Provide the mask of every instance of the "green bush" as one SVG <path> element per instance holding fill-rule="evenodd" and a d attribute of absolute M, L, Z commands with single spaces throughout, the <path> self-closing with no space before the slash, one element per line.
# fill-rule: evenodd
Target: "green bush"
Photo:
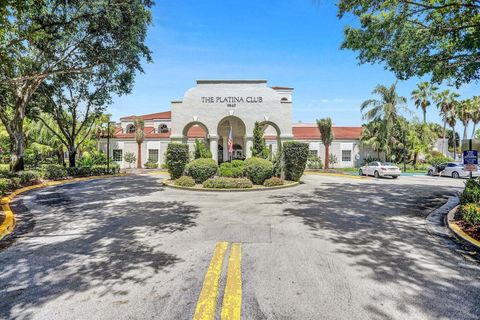
<path fill-rule="evenodd" d="M 228 189 L 239 189 L 252 188 L 252 183 L 249 179 L 243 178 L 216 177 L 218 178 L 212 178 L 207 180 L 203 183 L 203 187 L 205 188 Z"/>
<path fill-rule="evenodd" d="M 110 163 L 108 171 L 106 165 L 95 165 L 91 167 L 91 175 L 95 176 L 99 175 L 116 174 L 120 172 L 120 168 L 118 164 L 116 163 Z"/>
<path fill-rule="evenodd" d="M 148 169 L 154 169 L 158 168 L 158 164 L 153 162 L 147 162 L 143 165 Z"/>
<path fill-rule="evenodd" d="M 265 180 L 263 185 L 267 187 L 279 186 L 284 184 L 284 180 L 278 177 L 273 177 L 266 180 Z"/>
<path fill-rule="evenodd" d="M 244 166 L 243 171 L 245 176 L 251 180 L 255 184 L 262 185 L 265 180 L 272 177 L 273 173 L 273 165 L 270 161 L 260 158 L 252 157 L 244 160 Z"/>
<path fill-rule="evenodd" d="M 309 155 L 307 159 L 307 167 L 310 169 L 323 169 L 323 164 L 321 158 L 315 155 Z"/>
<path fill-rule="evenodd" d="M 442 155 L 438 155 L 432 156 L 427 158 L 427 162 L 432 165 L 435 166 L 436 166 L 442 163 L 448 162 L 452 162 L 453 160 L 452 158 L 446 157 L 441 154 Z"/>
<path fill-rule="evenodd" d="M 460 207 L 460 211 L 462 215 L 464 221 L 473 226 L 479 225 L 480 223 L 480 204 L 476 203 L 471 203 L 469 204 L 465 204 Z"/>
<path fill-rule="evenodd" d="M 235 177 L 233 178 L 243 177 L 244 160 L 234 160 L 231 162 L 225 162 L 220 165 L 219 170 L 219 175 L 223 177 Z"/>
<path fill-rule="evenodd" d="M 172 180 L 178 179 L 182 176 L 189 159 L 189 154 L 188 145 L 179 143 L 169 143 L 167 148 L 166 155 L 166 162 L 168 167 L 168 171 Z"/>
<path fill-rule="evenodd" d="M 79 166 L 75 167 L 70 167 L 66 168 L 66 169 L 68 176 L 75 177 L 83 177 L 92 175 L 92 168 L 88 166 Z"/>
<path fill-rule="evenodd" d="M 288 180 L 299 181 L 304 171 L 306 166 L 309 153 L 309 146 L 307 143 L 288 141 L 283 144 L 283 154 L 284 162 L 285 178 Z"/>
<path fill-rule="evenodd" d="M 57 180 L 62 179 L 67 177 L 67 171 L 62 165 L 54 164 L 47 164 L 41 166 L 41 170 L 43 173 L 43 177 L 47 179 L 53 180 Z"/>
<path fill-rule="evenodd" d="M 27 171 L 20 171 L 16 173 L 16 174 L 20 181 L 20 184 L 25 185 L 29 185 L 34 184 L 38 182 L 41 176 L 41 174 L 37 171 L 29 170 Z"/>
<path fill-rule="evenodd" d="M 189 187 L 194 187 L 195 185 L 195 181 L 192 177 L 188 176 L 182 176 L 174 181 L 174 184 L 178 186 Z"/>
<path fill-rule="evenodd" d="M 12 189 L 12 183 L 10 179 L 6 178 L 0 178 L 0 195 L 6 194 L 6 193 Z"/>
<path fill-rule="evenodd" d="M 196 182 L 201 183 L 210 178 L 214 176 L 217 172 L 218 166 L 215 160 L 211 159 L 204 158 L 200 158 L 194 160 L 187 165 L 187 171 L 189 176 L 193 177 Z"/>
<path fill-rule="evenodd" d="M 465 183 L 465 188 L 461 196 L 460 195 L 460 200 L 461 204 L 475 203 L 479 203 L 480 205 L 480 182 L 474 179 L 470 179 Z"/>
<path fill-rule="evenodd" d="M 200 139 L 195 139 L 195 146 L 194 155 L 194 159 L 205 158 L 212 158 L 212 156 L 211 152 L 204 142 L 199 140 Z"/>

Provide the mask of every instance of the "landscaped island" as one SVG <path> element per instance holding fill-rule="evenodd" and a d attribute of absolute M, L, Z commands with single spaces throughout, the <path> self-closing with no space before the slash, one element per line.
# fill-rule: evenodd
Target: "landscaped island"
<path fill-rule="evenodd" d="M 296 142 L 287 142 L 283 144 L 282 151 L 270 160 L 262 158 L 260 152 L 253 157 L 243 160 L 238 159 L 222 163 L 218 166 L 216 161 L 203 152 L 202 144 L 197 142 L 196 146 L 195 159 L 189 161 L 189 154 L 188 145 L 179 143 L 170 143 L 167 150 L 166 163 L 170 176 L 170 180 L 165 181 L 165 185 L 195 189 L 262 189 L 297 184 L 305 169 L 308 155 L 308 144 Z"/>
<path fill-rule="evenodd" d="M 455 217 L 455 223 L 468 235 L 476 240 L 480 241 L 480 181 L 477 179 L 470 179 L 466 182 L 466 186 L 460 198 L 460 206 Z"/>

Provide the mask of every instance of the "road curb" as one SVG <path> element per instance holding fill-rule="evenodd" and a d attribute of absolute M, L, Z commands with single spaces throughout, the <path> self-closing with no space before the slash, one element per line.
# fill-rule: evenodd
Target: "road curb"
<path fill-rule="evenodd" d="M 0 202 L 4 217 L 3 221 L 0 225 L 0 241 L 8 235 L 14 231 L 16 223 L 15 215 L 11 209 L 10 203 L 14 198 L 20 194 L 36 189 L 64 184 L 83 181 L 89 180 L 102 179 L 122 176 L 126 176 L 128 174 L 118 174 L 116 175 L 109 175 L 74 178 L 65 180 L 51 181 L 21 188 L 14 191 L 10 194 L 1 198 L 0 197 Z"/>
<path fill-rule="evenodd" d="M 480 241 L 477 240 L 473 238 L 463 231 L 460 227 L 455 221 L 454 219 L 455 215 L 459 208 L 458 204 L 456 207 L 449 211 L 446 218 L 448 227 L 455 235 L 464 241 L 468 242 L 469 244 L 478 249 L 480 249 Z"/>
<path fill-rule="evenodd" d="M 305 175 L 318 175 L 331 176 L 349 178 L 356 179 L 360 179 L 365 180 L 363 179 L 368 179 L 368 177 L 362 176 L 357 176 L 348 174 L 332 173 L 317 172 L 313 171 L 309 172 L 305 171 L 304 174 Z"/>
<path fill-rule="evenodd" d="M 191 191 L 202 192 L 248 192 L 263 191 L 267 191 L 279 189 L 284 189 L 300 185 L 302 182 L 294 182 L 290 184 L 286 185 L 277 186 L 261 188 L 234 188 L 228 189 L 206 188 L 200 188 L 188 187 L 178 186 L 173 184 L 167 183 L 163 179 L 162 185 L 166 187 L 175 189 Z"/>

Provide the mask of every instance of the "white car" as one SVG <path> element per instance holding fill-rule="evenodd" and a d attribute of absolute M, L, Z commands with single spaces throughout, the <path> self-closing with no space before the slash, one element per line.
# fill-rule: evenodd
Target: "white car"
<path fill-rule="evenodd" d="M 470 177 L 470 172 L 464 170 L 464 165 L 459 163 L 453 162 L 446 162 L 448 163 L 443 163 L 436 166 L 431 166 L 426 173 L 430 176 L 442 176 L 456 178 L 466 178 Z M 472 172 L 473 177 L 480 177 L 480 172 L 477 168 L 477 171 Z"/>
<path fill-rule="evenodd" d="M 359 169 L 359 175 L 361 176 L 365 175 L 369 176 L 373 176 L 377 178 L 381 177 L 385 177 L 389 176 L 395 179 L 400 176 L 401 172 L 400 168 L 391 163 L 387 162 L 374 161 L 369 163 Z"/>

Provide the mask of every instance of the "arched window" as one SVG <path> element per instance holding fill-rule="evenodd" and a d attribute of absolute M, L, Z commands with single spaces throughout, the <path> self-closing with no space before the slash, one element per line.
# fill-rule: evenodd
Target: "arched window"
<path fill-rule="evenodd" d="M 280 99 L 282 100 L 280 101 L 284 102 L 288 102 L 288 98 L 284 97 Z"/>
<path fill-rule="evenodd" d="M 159 133 L 168 133 L 169 131 L 169 129 L 167 125 L 165 124 L 160 124 L 158 130 Z"/>
<path fill-rule="evenodd" d="M 135 126 L 132 124 L 131 124 L 127 126 L 126 132 L 130 134 L 133 133 L 135 133 Z"/>

